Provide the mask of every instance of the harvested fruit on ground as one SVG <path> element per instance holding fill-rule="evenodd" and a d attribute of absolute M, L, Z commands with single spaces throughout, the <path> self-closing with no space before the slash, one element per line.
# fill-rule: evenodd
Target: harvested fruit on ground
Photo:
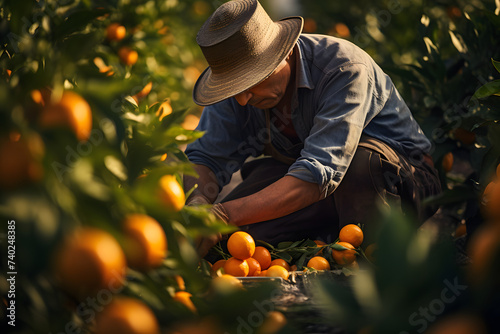
<path fill-rule="evenodd" d="M 133 298 L 123 297 L 115 297 L 102 311 L 97 313 L 95 329 L 95 334 L 156 334 L 160 333 L 158 322 L 154 314 L 150 308 L 142 302 Z"/>
<path fill-rule="evenodd" d="M 212 289 L 213 289 L 217 292 L 223 292 L 221 293 L 230 292 L 243 288 L 241 281 L 239 280 L 235 277 L 231 275 L 225 274 L 221 275 L 214 278 L 213 278 L 211 282 Z"/>
<path fill-rule="evenodd" d="M 323 257 L 319 256 L 315 256 L 308 261 L 307 266 L 307 267 L 312 268 L 318 270 L 330 270 L 331 268 L 329 263 L 328 260 Z"/>
<path fill-rule="evenodd" d="M 211 270 L 211 275 L 214 276 L 219 276 L 218 273 L 220 268 L 223 268 L 226 262 L 226 260 L 222 259 L 217 261 L 212 265 Z"/>
<path fill-rule="evenodd" d="M 356 252 L 354 246 L 349 243 L 345 242 L 338 242 L 337 244 L 347 248 L 346 250 L 340 250 L 332 249 L 332 256 L 336 263 L 340 265 L 346 265 L 351 263 L 355 261 L 356 259 Z"/>
<path fill-rule="evenodd" d="M 141 270 L 148 270 L 160 266 L 167 254 L 167 240 L 163 227 L 153 218 L 144 214 L 131 214 L 126 217 L 123 223 L 123 228 L 125 237 L 124 242 L 124 248 L 128 264 L 133 268 Z"/>
<path fill-rule="evenodd" d="M 288 272 L 290 270 L 290 266 L 285 260 L 278 258 L 280 259 L 275 259 L 271 261 L 270 266 L 270 267 L 275 265 L 284 267 Z"/>
<path fill-rule="evenodd" d="M 248 263 L 249 267 L 249 271 L 248 276 L 259 276 L 261 272 L 261 267 L 259 262 L 254 258 L 249 258 L 245 260 Z"/>
<path fill-rule="evenodd" d="M 289 275 L 289 271 L 283 267 L 278 265 L 272 265 L 268 270 L 267 268 L 266 275 L 268 277 L 280 277 L 286 280 L 288 279 Z"/>
<path fill-rule="evenodd" d="M 251 235 L 243 231 L 237 231 L 232 234 L 229 238 L 227 242 L 227 247 L 230 254 L 234 257 L 241 260 L 245 260 L 253 256 L 255 251 L 255 242 Z"/>
<path fill-rule="evenodd" d="M 252 257 L 256 259 L 260 264 L 262 270 L 268 269 L 272 261 L 270 252 L 265 247 L 261 246 L 257 246 L 254 253 Z"/>
<path fill-rule="evenodd" d="M 359 226 L 352 224 L 348 224 L 342 228 L 339 234 L 339 240 L 342 242 L 346 242 L 350 244 L 356 248 L 360 246 L 362 244 L 364 237 L 363 232 Z"/>
<path fill-rule="evenodd" d="M 247 260 L 242 260 L 232 257 L 228 259 L 224 265 L 224 270 L 225 274 L 229 274 L 230 275 L 240 277 L 244 277 L 248 276 L 249 271 L 249 267 L 247 262 L 245 261 Z"/>

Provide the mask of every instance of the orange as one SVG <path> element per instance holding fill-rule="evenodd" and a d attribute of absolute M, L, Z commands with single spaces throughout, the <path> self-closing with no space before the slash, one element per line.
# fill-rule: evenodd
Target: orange
<path fill-rule="evenodd" d="M 246 259 L 246 263 L 247 262 L 249 267 L 249 271 L 248 276 L 259 276 L 261 271 L 261 267 L 259 261 L 254 258 L 250 258 Z"/>
<path fill-rule="evenodd" d="M 184 305 L 194 313 L 198 312 L 194 304 L 191 299 L 192 295 L 191 293 L 184 291 L 179 291 L 177 292 L 176 292 L 173 298 L 174 300 L 183 304 Z"/>
<path fill-rule="evenodd" d="M 460 223 L 456 228 L 455 233 L 454 231 L 454 236 L 455 238 L 459 238 L 466 235 L 467 233 L 466 224 L 462 223 Z"/>
<path fill-rule="evenodd" d="M 319 256 L 315 256 L 308 261 L 307 266 L 307 267 L 312 268 L 318 270 L 330 270 L 330 265 L 328 261 L 323 257 Z"/>
<path fill-rule="evenodd" d="M 158 194 L 160 201 L 164 204 L 165 209 L 176 212 L 180 211 L 184 207 L 185 199 L 185 195 L 184 191 L 178 182 L 175 176 L 171 175 L 165 175 L 160 178 L 158 185 Z"/>
<path fill-rule="evenodd" d="M 476 139 L 475 133 L 467 130 L 463 128 L 458 128 L 453 131 L 453 135 L 455 139 L 466 145 L 472 145 L 475 143 Z"/>
<path fill-rule="evenodd" d="M 175 275 L 174 277 L 175 279 L 179 290 L 184 290 L 186 289 L 185 282 L 182 276 L 178 275 Z"/>
<path fill-rule="evenodd" d="M 469 280 L 473 283 L 480 285 L 483 281 L 489 277 L 491 277 L 492 267 L 495 258 L 500 250 L 500 229 L 498 225 L 486 225 L 477 229 L 472 236 L 467 246 L 467 252 L 471 259 L 471 262 L 467 269 Z"/>
<path fill-rule="evenodd" d="M 271 255 L 268 249 L 262 246 L 257 246 L 252 257 L 256 259 L 260 264 L 262 270 L 268 269 L 271 263 Z"/>
<path fill-rule="evenodd" d="M 125 256 L 120 246 L 113 236 L 106 232 L 99 229 L 86 227 L 78 230 L 66 237 L 55 256 L 55 274 L 62 288 L 76 297 L 82 298 L 95 294 L 100 290 L 114 291 L 123 285 L 126 263 Z"/>
<path fill-rule="evenodd" d="M 320 240 L 314 240 L 314 241 L 316 244 L 319 249 L 320 247 L 320 250 L 315 254 L 317 255 L 321 255 L 321 254 L 323 250 L 323 248 L 322 247 L 326 245 L 326 243 Z"/>
<path fill-rule="evenodd" d="M 187 114 L 183 122 L 181 124 L 182 128 L 186 129 L 187 130 L 195 130 L 200 120 L 198 116 L 190 114 Z"/>
<path fill-rule="evenodd" d="M 227 242 L 227 247 L 230 254 L 237 259 L 244 260 L 252 257 L 255 251 L 255 244 L 254 240 L 251 235 L 243 231 L 237 231 L 232 234 L 229 238 Z"/>
<path fill-rule="evenodd" d="M 126 35 L 126 28 L 118 23 L 112 23 L 107 27 L 106 32 L 106 38 L 110 41 L 118 41 L 123 39 Z"/>
<path fill-rule="evenodd" d="M 262 270 L 259 275 L 260 276 L 266 277 L 267 275 L 267 270 Z"/>
<path fill-rule="evenodd" d="M 303 31 L 306 33 L 314 33 L 317 29 L 317 24 L 315 20 L 311 18 L 305 18 L 304 20 Z"/>
<path fill-rule="evenodd" d="M 165 100 L 160 106 L 156 113 L 156 116 L 159 117 L 159 120 L 162 121 L 164 117 L 168 116 L 168 115 L 172 114 L 173 110 L 169 100 Z"/>
<path fill-rule="evenodd" d="M 266 272 L 267 277 L 280 277 L 286 280 L 288 279 L 289 275 L 289 271 L 285 268 L 283 266 L 277 265 L 270 265 L 272 266 L 268 269 L 267 270 L 267 274 Z"/>
<path fill-rule="evenodd" d="M 125 251 L 128 263 L 131 267 L 143 270 L 148 270 L 160 266 L 167 254 L 167 240 L 163 227 L 153 218 L 144 214 L 131 214 L 126 217 L 123 223 L 123 228 L 125 236 Z"/>
<path fill-rule="evenodd" d="M 332 256 L 336 263 L 342 265 L 350 264 L 356 260 L 356 254 L 354 246 L 349 243 L 340 241 L 342 242 L 338 242 L 338 244 L 346 248 L 348 248 L 347 250 L 337 251 L 339 250 L 332 249 Z"/>
<path fill-rule="evenodd" d="M 151 92 L 153 84 L 154 83 L 150 82 L 144 86 L 141 91 L 131 97 L 137 102 L 135 103 L 137 103 Z"/>
<path fill-rule="evenodd" d="M 438 318 L 436 322 L 431 325 L 425 332 L 427 334 L 484 334 L 491 333 L 488 329 L 485 322 L 481 317 L 476 314 L 472 313 L 467 313 L 464 311 L 443 317 Z"/>
<path fill-rule="evenodd" d="M 447 173 L 451 171 L 454 161 L 453 153 L 449 152 L 445 154 L 442 161 L 442 166 L 445 173 Z"/>
<path fill-rule="evenodd" d="M 287 324 L 287 320 L 283 313 L 278 311 L 270 311 L 267 315 L 263 323 L 259 329 L 258 328 L 257 334 L 273 334 L 277 333 Z"/>
<path fill-rule="evenodd" d="M 18 132 L 12 132 L 10 138 L 0 138 L 0 188 L 13 189 L 31 183 L 38 181 L 43 177 L 43 168 L 40 162 L 40 158 L 44 155 L 44 150 L 43 142 L 39 136 L 34 135 L 29 137 L 25 140 Z"/>
<path fill-rule="evenodd" d="M 39 120 L 39 125 L 43 128 L 69 127 L 75 134 L 78 140 L 84 141 L 89 139 L 92 128 L 92 112 L 90 107 L 86 100 L 76 93 L 71 91 L 65 91 L 62 95 L 61 99 L 57 102 L 46 105 L 41 114 Z"/>
<path fill-rule="evenodd" d="M 271 261 L 270 266 L 278 265 L 284 267 L 288 272 L 290 269 L 290 265 L 284 260 L 279 258 Z"/>
<path fill-rule="evenodd" d="M 356 248 L 360 246 L 362 244 L 364 237 L 363 233 L 360 227 L 354 224 L 348 224 L 342 228 L 339 234 L 339 240 L 343 242 L 346 242 L 350 244 Z"/>
<path fill-rule="evenodd" d="M 240 277 L 244 277 L 248 276 L 249 270 L 249 266 L 246 260 L 242 260 L 232 257 L 228 259 L 224 265 L 224 270 L 225 274 L 228 274 L 234 276 Z"/>
<path fill-rule="evenodd" d="M 160 333 L 158 322 L 154 314 L 150 308 L 142 302 L 133 298 L 123 297 L 115 297 L 101 312 L 97 312 L 95 331 L 96 334 L 156 334 Z"/>
<path fill-rule="evenodd" d="M 334 27 L 335 31 L 338 35 L 338 36 L 342 38 L 346 38 L 350 36 L 350 31 L 348 27 L 348 26 L 343 23 L 339 22 L 340 23 L 336 23 Z"/>
<path fill-rule="evenodd" d="M 242 289 L 243 287 L 241 281 L 239 280 L 235 277 L 231 275 L 225 274 L 223 274 L 212 279 L 211 284 L 212 287 L 215 291 L 224 293 L 226 292 L 230 292 L 238 289 Z"/>
<path fill-rule="evenodd" d="M 485 190 L 484 200 L 485 204 L 486 214 L 488 218 L 492 219 L 496 219 L 500 218 L 500 187 L 498 182 L 495 182 L 490 188 Z"/>
<path fill-rule="evenodd" d="M 138 52 L 126 46 L 124 46 L 119 49 L 118 54 L 119 57 L 122 63 L 128 66 L 132 66 L 136 63 L 138 59 Z"/>
<path fill-rule="evenodd" d="M 223 268 L 226 262 L 226 260 L 222 259 L 217 261 L 213 264 L 213 265 L 211 269 L 211 275 L 214 276 L 218 276 L 217 274 L 220 268 Z"/>

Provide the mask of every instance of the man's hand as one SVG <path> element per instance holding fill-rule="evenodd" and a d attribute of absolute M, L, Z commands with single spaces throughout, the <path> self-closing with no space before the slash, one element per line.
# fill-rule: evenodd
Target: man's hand
<path fill-rule="evenodd" d="M 222 238 L 221 232 L 216 234 L 202 237 L 198 237 L 195 242 L 196 248 L 199 256 L 203 258 L 213 246 L 215 246 Z M 212 206 L 211 211 L 217 218 L 226 224 L 230 223 L 229 222 L 229 217 L 223 206 L 220 202 Z M 185 205 L 203 205 L 210 204 L 209 200 L 205 196 L 201 195 L 196 195 L 191 197 Z"/>

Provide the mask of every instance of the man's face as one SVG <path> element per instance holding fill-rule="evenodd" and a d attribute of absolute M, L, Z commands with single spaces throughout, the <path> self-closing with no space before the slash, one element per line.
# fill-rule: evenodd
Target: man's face
<path fill-rule="evenodd" d="M 241 106 L 250 105 L 262 109 L 274 108 L 282 99 L 285 94 L 290 78 L 290 66 L 287 58 L 281 62 L 277 69 L 266 79 L 260 83 L 235 96 L 234 97 Z"/>

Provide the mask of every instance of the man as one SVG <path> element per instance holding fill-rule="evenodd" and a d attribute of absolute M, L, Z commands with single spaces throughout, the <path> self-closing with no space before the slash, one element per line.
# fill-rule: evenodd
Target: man
<path fill-rule="evenodd" d="M 390 201 L 409 209 L 422 220 L 434 212 L 425 212 L 421 205 L 422 198 L 440 192 L 440 184 L 428 153 L 430 145 L 388 76 L 377 66 L 369 55 L 348 41 L 329 36 L 301 34 L 303 22 L 302 17 L 293 17 L 273 22 L 256 0 L 234 0 L 221 5 L 200 29 L 196 39 L 209 65 L 199 78 L 194 89 L 193 98 L 197 104 L 205 106 L 198 129 L 206 132 L 203 137 L 187 147 L 186 154 L 195 165 L 199 178 L 186 178 L 186 189 L 199 185 L 188 200 L 187 205 L 208 204 L 215 202 L 221 188 L 229 182 L 232 174 L 241 168 L 243 182 L 212 209 L 218 217 L 247 231 L 255 238 L 276 244 L 281 241 L 319 238 L 333 243 L 341 227 L 350 223 L 374 225 L 373 216 L 379 204 L 388 205 Z M 203 255 L 218 239 L 204 239 L 198 248 Z M 248 162 L 248 157 L 260 157 Z"/>

